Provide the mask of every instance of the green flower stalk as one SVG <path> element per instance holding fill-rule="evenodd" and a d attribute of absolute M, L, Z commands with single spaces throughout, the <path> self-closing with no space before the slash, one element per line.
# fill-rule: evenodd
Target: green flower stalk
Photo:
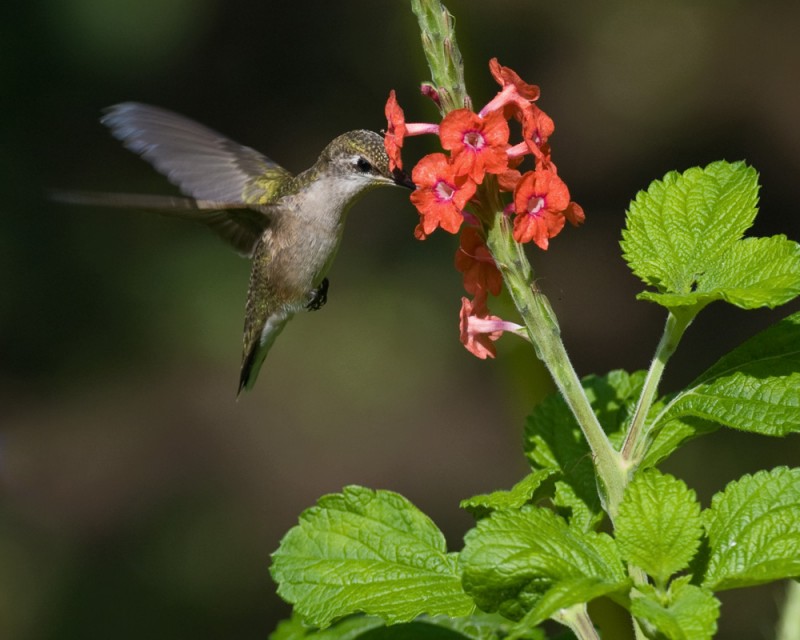
<path fill-rule="evenodd" d="M 590 446 L 605 507 L 613 519 L 629 474 L 616 450 L 611 445 L 593 411 L 561 341 L 559 326 L 546 297 L 535 285 L 533 272 L 522 243 L 532 241 L 545 250 L 567 220 L 576 225 L 583 221 L 583 210 L 569 200 L 569 192 L 550 161 L 547 139 L 553 128 L 551 119 L 532 103 L 539 97 L 539 88 L 525 83 L 511 70 L 492 60 L 491 71 L 502 88 L 497 97 L 476 115 L 468 107 L 470 101 L 464 84 L 462 58 L 455 39 L 452 17 L 438 0 L 412 0 L 412 7 L 420 24 L 423 45 L 444 118 L 438 130 L 444 148 L 452 153 L 450 159 L 439 153 L 421 159 L 411 176 L 418 187 L 412 199 L 422 216 L 416 235 L 422 239 L 439 226 L 451 232 L 459 231 L 467 207 L 514 302 L 538 357 L 544 362 L 578 422 Z M 396 98 L 392 95 L 387 110 L 391 135 L 387 148 L 398 166 L 402 137 L 415 134 L 404 130 L 397 145 L 398 124 Z M 511 146 L 506 118 L 516 117 L 522 123 L 524 142 Z M 475 308 L 485 315 L 486 291 L 465 278 L 465 287 L 476 295 Z M 499 190 L 513 191 L 515 218 L 512 226 Z M 515 169 L 525 154 L 533 155 L 537 167 L 524 175 Z"/>

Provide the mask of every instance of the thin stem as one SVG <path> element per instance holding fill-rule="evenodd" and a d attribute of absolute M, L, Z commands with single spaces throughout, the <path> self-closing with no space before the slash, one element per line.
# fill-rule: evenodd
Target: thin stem
<path fill-rule="evenodd" d="M 787 587 L 787 591 L 776 633 L 776 640 L 800 640 L 800 583 L 795 580 L 790 580 Z"/>
<path fill-rule="evenodd" d="M 627 566 L 628 573 L 635 585 L 640 586 L 648 584 L 648 579 L 646 573 L 640 568 L 629 563 Z M 634 633 L 636 640 L 646 640 L 646 636 L 640 626 L 636 619 L 632 617 Z"/>
<path fill-rule="evenodd" d="M 503 276 L 505 284 L 526 327 L 537 354 L 548 369 L 579 425 L 589 445 L 600 482 L 601 499 L 612 520 L 622 496 L 626 480 L 618 454 L 611 444 L 597 419 L 561 340 L 559 327 L 554 313 L 546 296 L 538 290 L 533 281 L 532 269 L 522 246 L 514 241 L 507 220 L 497 203 L 491 201 L 497 199 L 496 190 L 484 187 L 481 200 L 487 208 L 479 215 L 483 220 L 494 214 L 494 223 L 487 232 L 487 244 Z"/>
<path fill-rule="evenodd" d="M 553 619 L 568 627 L 575 635 L 580 640 L 601 640 L 590 618 L 585 604 L 581 604 L 560 611 L 552 617 Z"/>
<path fill-rule="evenodd" d="M 643 388 L 621 450 L 621 457 L 626 468 L 634 468 L 639 464 L 646 453 L 650 440 L 644 428 L 649 411 L 656 397 L 658 387 L 667 362 L 675 351 L 686 329 L 694 317 L 695 313 L 676 314 L 670 311 L 666 323 L 664 331 L 647 374 Z"/>

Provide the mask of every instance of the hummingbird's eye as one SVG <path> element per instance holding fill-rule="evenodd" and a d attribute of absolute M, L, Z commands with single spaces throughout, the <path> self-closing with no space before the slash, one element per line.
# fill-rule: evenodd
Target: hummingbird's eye
<path fill-rule="evenodd" d="M 356 163 L 356 167 L 359 171 L 363 173 L 367 173 L 372 172 L 373 168 L 370 162 L 363 157 L 359 157 Z"/>

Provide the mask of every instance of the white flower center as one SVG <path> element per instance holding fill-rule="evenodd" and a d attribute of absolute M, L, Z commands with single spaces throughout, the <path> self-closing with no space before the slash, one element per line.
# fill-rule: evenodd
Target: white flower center
<path fill-rule="evenodd" d="M 540 213 L 545 206 L 545 199 L 540 196 L 532 196 L 528 201 L 528 205 L 527 209 L 528 213 L 532 215 L 536 215 Z"/>
<path fill-rule="evenodd" d="M 455 189 L 451 185 L 447 183 L 443 180 L 439 180 L 435 185 L 433 190 L 438 200 L 446 202 L 453 199 L 455 193 Z"/>

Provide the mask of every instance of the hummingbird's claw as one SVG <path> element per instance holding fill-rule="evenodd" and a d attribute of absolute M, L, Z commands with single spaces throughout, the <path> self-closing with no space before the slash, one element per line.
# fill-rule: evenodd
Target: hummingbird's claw
<path fill-rule="evenodd" d="M 398 168 L 395 168 L 392 173 L 394 180 L 397 185 L 406 187 L 415 191 L 416 185 L 407 174 Z"/>
<path fill-rule="evenodd" d="M 309 294 L 309 301 L 306 307 L 309 311 L 318 310 L 322 308 L 327 303 L 327 293 L 329 285 L 329 281 L 328 278 L 324 278 L 321 284 L 317 288 L 310 291 Z"/>

